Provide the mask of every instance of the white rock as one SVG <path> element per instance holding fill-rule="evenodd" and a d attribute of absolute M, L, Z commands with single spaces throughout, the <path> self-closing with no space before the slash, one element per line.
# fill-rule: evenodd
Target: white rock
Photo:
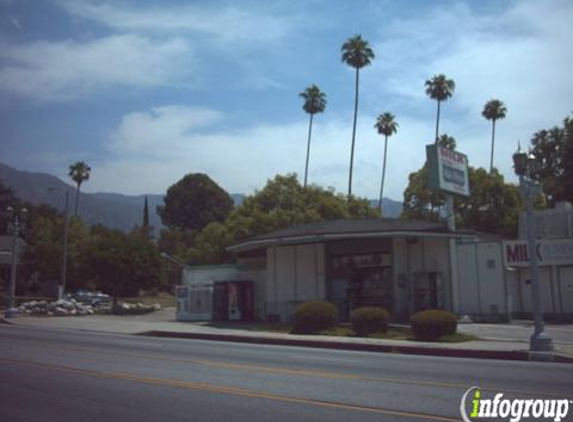
<path fill-rule="evenodd" d="M 70 312 L 65 309 L 58 307 L 57 307 L 54 312 L 55 315 L 58 316 L 68 316 Z"/>

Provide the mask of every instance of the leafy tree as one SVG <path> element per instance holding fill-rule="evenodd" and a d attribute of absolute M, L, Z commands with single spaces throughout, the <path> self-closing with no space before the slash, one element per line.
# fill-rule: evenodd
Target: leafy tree
<path fill-rule="evenodd" d="M 172 229 L 199 231 L 212 222 L 223 222 L 233 208 L 233 202 L 229 194 L 220 187 L 206 175 L 197 173 L 187 175 L 169 188 L 165 197 L 163 206 L 158 206 L 157 210 L 162 220 L 163 224 Z"/>
<path fill-rule="evenodd" d="M 162 229 L 158 241 L 158 246 L 160 251 L 164 252 L 180 261 L 187 261 L 190 259 L 189 252 L 194 245 L 197 232 L 192 230 Z"/>
<path fill-rule="evenodd" d="M 326 106 L 326 95 L 314 84 L 298 95 L 304 99 L 303 109 L 310 115 L 309 129 L 307 147 L 307 152 L 305 169 L 304 186 L 306 189 L 307 181 L 309 158 L 313 119 L 314 114 L 323 112 Z"/>
<path fill-rule="evenodd" d="M 381 183 L 379 202 L 378 207 L 382 212 L 382 204 L 383 192 L 385 176 L 386 167 L 387 149 L 387 145 L 388 137 L 395 133 L 396 133 L 398 125 L 393 114 L 386 112 L 378 116 L 375 126 L 379 134 L 384 135 L 385 139 L 384 148 L 384 152 L 383 167 Z"/>
<path fill-rule="evenodd" d="M 400 218 L 408 220 L 415 220 L 438 221 L 440 218 L 439 210 L 445 205 L 445 197 L 441 194 L 433 192 L 429 187 L 427 169 L 425 163 L 422 168 L 415 172 L 409 174 L 409 182 L 404 192 L 403 210 Z"/>
<path fill-rule="evenodd" d="M 0 234 L 7 234 L 8 223 L 10 219 L 8 214 L 5 210 L 9 207 L 15 209 L 19 208 L 21 201 L 16 196 L 13 190 L 9 186 L 5 186 L 0 179 Z"/>
<path fill-rule="evenodd" d="M 63 255 L 64 217 L 49 205 L 42 205 L 38 207 L 31 206 L 28 225 L 24 237 L 27 243 L 22 255 L 21 264 L 26 279 L 33 278 L 38 288 L 47 282 L 61 280 L 62 263 Z M 69 224 L 67 263 L 66 290 L 71 291 L 86 287 L 86 280 L 83 274 L 83 260 L 86 246 L 89 239 L 89 231 L 80 218 L 72 217 Z"/>
<path fill-rule="evenodd" d="M 475 169 L 470 166 L 469 173 L 471 192 L 470 198 L 458 197 L 455 202 L 456 226 L 511 237 L 517 234 L 518 217 L 521 205 L 518 189 L 515 185 L 505 183 L 503 176 L 495 168 L 492 173 L 488 173 L 482 168 Z M 409 183 L 404 193 L 404 210 L 401 218 L 434 221 L 439 221 L 443 219 L 439 211 L 445 204 L 445 199 L 444 195 L 432 192 L 428 185 L 426 166 L 418 171 L 409 175 Z"/>
<path fill-rule="evenodd" d="M 536 132 L 531 140 L 532 151 L 537 160 L 538 169 L 535 175 L 536 179 L 539 180 L 543 187 L 543 192 L 546 198 L 547 202 L 553 205 L 557 202 L 562 201 L 568 201 L 573 202 L 573 121 L 570 116 L 564 120 L 563 127 L 555 127 L 549 130 L 543 130 Z"/>
<path fill-rule="evenodd" d="M 69 166 L 69 177 L 75 182 L 77 186 L 75 202 L 75 208 L 74 215 L 77 216 L 78 214 L 78 209 L 80 192 L 80 188 L 81 184 L 89 179 L 91 171 L 91 167 L 87 165 L 84 161 L 79 161 Z"/>
<path fill-rule="evenodd" d="M 471 196 L 467 198 L 463 197 L 457 200 L 455 209 L 458 225 L 480 231 L 497 234 L 507 237 L 516 237 L 518 228 L 518 218 L 521 207 L 521 201 L 517 186 L 505 183 L 504 178 L 496 169 L 489 173 L 483 168 L 469 168 L 469 175 L 471 190 Z"/>
<path fill-rule="evenodd" d="M 492 172 L 493 168 L 494 151 L 495 135 L 495 129 L 496 121 L 502 119 L 506 117 L 507 110 L 505 105 L 501 101 L 496 99 L 492 99 L 486 103 L 482 112 L 483 117 L 488 120 L 492 120 L 492 133 L 491 150 L 490 169 L 490 173 Z"/>
<path fill-rule="evenodd" d="M 278 175 L 273 179 L 268 181 L 264 189 L 246 198 L 241 206 L 234 209 L 223 224 L 212 224 L 208 226 L 197 236 L 195 246 L 191 252 L 192 263 L 211 264 L 224 262 L 231 259 L 225 248 L 241 240 L 295 225 L 344 218 L 359 218 L 380 217 L 380 211 L 370 207 L 368 200 L 352 197 L 348 201 L 344 196 L 335 194 L 333 190 L 327 190 L 314 185 L 304 187 L 299 184 L 296 174 Z"/>
<path fill-rule="evenodd" d="M 356 69 L 355 78 L 355 94 L 354 115 L 352 137 L 350 163 L 349 176 L 348 199 L 350 200 L 352 193 L 352 179 L 356 129 L 359 92 L 359 70 L 364 67 L 370 65 L 372 59 L 374 59 L 374 53 L 369 45 L 368 41 L 364 40 L 361 35 L 356 35 L 348 39 L 343 45 L 341 49 L 342 55 L 342 61 Z"/>
<path fill-rule="evenodd" d="M 136 295 L 140 289 L 156 287 L 162 283 L 163 275 L 163 264 L 158 248 L 146 237 L 137 231 L 127 234 L 117 230 L 111 230 L 100 226 L 92 230 L 92 235 L 86 253 L 85 261 L 86 273 L 90 275 L 94 284 L 100 289 L 111 294 L 116 305 L 118 297 Z"/>
<path fill-rule="evenodd" d="M 426 94 L 432 99 L 437 101 L 436 135 L 435 136 L 436 143 L 438 144 L 440 111 L 440 105 L 442 101 L 445 101 L 451 97 L 455 89 L 455 84 L 453 80 L 449 79 L 443 74 L 439 74 L 430 79 L 425 82 L 426 90 Z"/>

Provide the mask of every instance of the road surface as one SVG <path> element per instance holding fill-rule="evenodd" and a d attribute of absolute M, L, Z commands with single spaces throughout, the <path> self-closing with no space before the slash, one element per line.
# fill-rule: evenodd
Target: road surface
<path fill-rule="evenodd" d="M 503 392 L 506 396 L 529 398 L 573 398 L 573 365 L 566 364 L 427 357 L 290 347 L 268 346 L 82 332 L 71 330 L 43 329 L 2 324 L 0 328 L 0 421 L 110 421 L 162 422 L 171 421 L 268 421 L 272 422 L 319 421 L 461 421 L 459 409 L 461 396 L 469 387 L 478 386 L 488 392 Z"/>

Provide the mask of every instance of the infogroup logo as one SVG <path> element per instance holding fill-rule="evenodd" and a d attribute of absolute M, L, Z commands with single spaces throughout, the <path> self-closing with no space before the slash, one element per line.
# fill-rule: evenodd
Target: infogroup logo
<path fill-rule="evenodd" d="M 499 420 L 508 420 L 511 422 L 519 422 L 524 418 L 533 418 L 541 420 L 559 422 L 563 420 L 568 414 L 570 406 L 573 402 L 568 399 L 514 399 L 504 398 L 504 393 L 497 393 L 491 398 L 487 399 L 482 396 L 482 392 L 479 387 L 474 386 L 467 390 L 462 397 L 460 405 L 461 416 L 465 422 L 473 422 L 477 421 L 481 418 L 496 418 Z M 468 399 L 471 400 L 468 404 Z"/>

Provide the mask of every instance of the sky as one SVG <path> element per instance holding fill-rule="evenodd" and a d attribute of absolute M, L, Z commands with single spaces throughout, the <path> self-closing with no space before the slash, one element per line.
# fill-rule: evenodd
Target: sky
<path fill-rule="evenodd" d="M 425 146 L 434 140 L 436 103 L 425 95 L 424 82 L 440 72 L 456 82 L 455 93 L 442 107 L 439 132 L 455 137 L 459 151 L 468 155 L 470 166 L 490 168 L 491 124 L 480 115 L 485 103 L 494 97 L 506 103 L 507 117 L 496 126 L 495 165 L 510 182 L 515 182 L 511 158 L 519 141 L 525 146 L 536 131 L 559 125 L 573 110 L 573 0 L 476 1 L 415 1 L 254 0 L 236 1 L 0 0 L 0 162 L 22 170 L 51 173 L 67 181 L 68 165 L 82 159 L 92 167 L 91 179 L 82 186 L 83 191 L 132 194 L 161 193 L 188 173 L 204 172 L 230 193 L 252 194 L 277 174 L 296 172 L 303 179 L 309 118 L 298 94 L 314 83 L 328 96 L 325 112 L 314 117 L 308 181 L 343 193 L 347 190 L 354 98 L 354 70 L 341 61 L 340 47 L 348 37 L 361 33 L 374 50 L 375 60 L 360 71 L 360 97 L 355 153 L 353 194 L 376 199 L 380 188 L 384 140 L 373 127 L 378 114 L 391 111 L 399 125 L 397 133 L 389 139 L 385 196 L 402 202 L 409 174 L 419 169 L 425 161 Z"/>

